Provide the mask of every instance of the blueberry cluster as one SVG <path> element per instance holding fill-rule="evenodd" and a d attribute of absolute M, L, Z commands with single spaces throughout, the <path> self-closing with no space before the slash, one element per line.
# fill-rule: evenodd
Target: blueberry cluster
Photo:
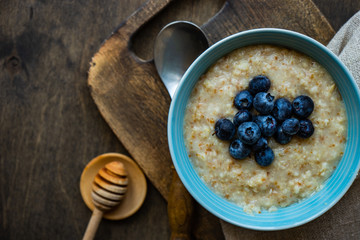
<path fill-rule="evenodd" d="M 218 138 L 222 140 L 232 140 L 229 148 L 229 152 L 232 157 L 236 159 L 243 159 L 250 155 L 251 151 L 255 153 L 255 161 L 261 166 L 267 166 L 271 164 L 274 158 L 274 154 L 271 148 L 269 147 L 267 138 L 272 137 L 280 144 L 287 144 L 295 134 L 302 138 L 308 138 L 313 134 L 314 130 L 312 122 L 307 118 L 313 112 L 314 106 L 312 99 L 308 96 L 302 95 L 295 98 L 292 103 L 285 98 L 281 98 L 275 99 L 268 91 L 271 85 L 270 80 L 265 76 L 260 75 L 255 77 L 250 81 L 248 89 L 239 92 L 234 99 L 234 105 L 239 110 L 235 115 L 232 121 L 223 117 L 215 123 L 215 133 Z M 257 111 L 250 112 L 253 108 Z"/>

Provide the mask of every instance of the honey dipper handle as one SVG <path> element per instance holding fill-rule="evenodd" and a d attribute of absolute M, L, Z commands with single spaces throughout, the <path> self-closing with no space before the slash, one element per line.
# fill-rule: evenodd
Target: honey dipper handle
<path fill-rule="evenodd" d="M 174 168 L 173 172 L 173 176 L 168 199 L 168 214 L 171 231 L 171 240 L 185 240 L 192 239 L 190 234 L 191 230 L 192 221 L 191 221 L 193 213 L 193 199 L 184 186 Z"/>
<path fill-rule="evenodd" d="M 83 240 L 90 240 L 94 239 L 96 232 L 103 215 L 103 212 L 96 208 L 94 208 L 94 210 L 90 219 L 87 227 L 83 237 Z"/>

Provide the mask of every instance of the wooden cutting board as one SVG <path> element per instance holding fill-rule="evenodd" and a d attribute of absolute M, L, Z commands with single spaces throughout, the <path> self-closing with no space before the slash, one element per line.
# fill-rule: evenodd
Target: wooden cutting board
<path fill-rule="evenodd" d="M 92 60 L 89 72 L 88 83 L 92 96 L 102 115 L 116 135 L 164 198 L 167 199 L 172 176 L 172 164 L 167 142 L 167 119 L 169 106 L 171 100 L 156 71 L 153 61 L 144 61 L 138 58 L 132 50 L 133 38 L 137 31 L 169 4 L 170 0 L 150 0 L 124 22 L 120 26 L 103 44 Z M 333 29 L 311 0 L 228 0 L 220 11 L 202 27 L 211 44 L 225 37 L 243 30 L 265 27 L 272 27 L 288 29 L 303 33 L 326 45 L 335 33 Z M 201 11 L 207 11 L 207 4 L 201 5 Z"/>

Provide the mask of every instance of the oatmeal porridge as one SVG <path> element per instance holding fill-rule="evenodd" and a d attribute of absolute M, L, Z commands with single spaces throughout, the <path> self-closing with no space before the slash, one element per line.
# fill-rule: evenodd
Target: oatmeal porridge
<path fill-rule="evenodd" d="M 240 206 L 248 213 L 260 213 L 264 210 L 273 211 L 297 202 L 320 190 L 325 180 L 332 174 L 343 154 L 346 141 L 347 121 L 344 103 L 331 77 L 323 67 L 309 57 L 296 51 L 276 46 L 266 45 L 257 45 L 238 49 L 220 59 L 200 78 L 192 92 L 187 105 L 184 123 L 184 138 L 189 157 L 194 167 L 201 178 L 215 193 Z M 310 138 L 304 139 L 294 136 L 290 143 L 283 145 L 279 144 L 272 138 L 268 138 L 268 145 L 273 150 L 275 158 L 270 166 L 264 167 L 259 166 L 254 160 L 254 153 L 242 160 L 233 159 L 229 153 L 229 142 L 218 139 L 214 134 L 214 123 L 221 118 L 227 118 L 231 120 L 238 110 L 234 107 L 234 97 L 238 92 L 247 88 L 250 80 L 257 75 L 266 75 L 271 81 L 270 93 L 277 98 L 286 98 L 291 101 L 299 95 L 306 95 L 311 97 L 315 105 L 315 109 L 309 117 L 315 127 L 315 132 Z"/>

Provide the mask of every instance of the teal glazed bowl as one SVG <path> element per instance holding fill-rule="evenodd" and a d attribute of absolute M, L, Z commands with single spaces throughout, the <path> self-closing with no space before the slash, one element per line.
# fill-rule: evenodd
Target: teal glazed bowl
<path fill-rule="evenodd" d="M 348 70 L 335 54 L 314 39 L 296 32 L 287 30 L 266 28 L 246 31 L 235 34 L 224 39 L 213 45 L 195 60 L 185 73 L 173 98 L 170 108 L 168 120 L 168 140 L 171 156 L 178 175 L 189 192 L 203 207 L 216 216 L 232 224 L 249 229 L 266 231 L 292 228 L 306 223 L 320 216 L 336 204 L 349 188 L 354 180 L 359 170 L 360 164 L 360 93 L 353 78 Z M 301 52 L 311 57 L 327 69 L 333 78 L 342 96 L 345 105 L 348 122 L 347 141 L 344 154 L 333 174 L 325 183 L 323 188 L 308 198 L 299 202 L 273 212 L 264 211 L 260 214 L 250 215 L 244 212 L 242 208 L 215 194 L 199 177 L 190 160 L 184 143 L 183 128 L 185 109 L 191 92 L 199 78 L 212 64 L 225 55 L 238 48 L 256 44 L 269 44 L 281 46 Z"/>

